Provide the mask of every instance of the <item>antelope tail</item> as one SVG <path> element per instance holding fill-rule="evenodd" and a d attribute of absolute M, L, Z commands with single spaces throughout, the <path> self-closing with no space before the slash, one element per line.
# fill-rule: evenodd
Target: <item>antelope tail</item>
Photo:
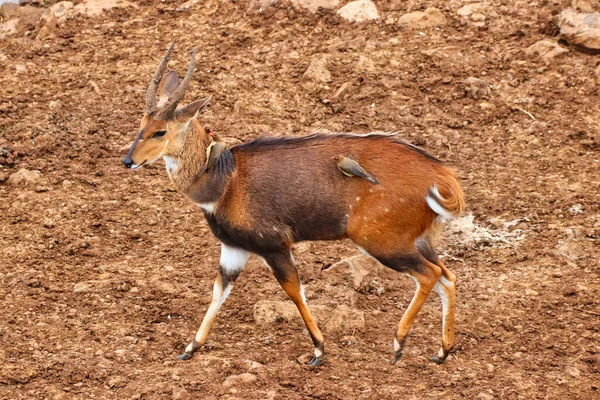
<path fill-rule="evenodd" d="M 456 179 L 452 178 L 446 181 L 441 183 L 440 187 L 442 191 L 441 194 L 437 183 L 429 189 L 426 201 L 431 210 L 439 216 L 440 218 L 448 220 L 457 218 L 463 213 L 465 208 L 464 195 Z"/>

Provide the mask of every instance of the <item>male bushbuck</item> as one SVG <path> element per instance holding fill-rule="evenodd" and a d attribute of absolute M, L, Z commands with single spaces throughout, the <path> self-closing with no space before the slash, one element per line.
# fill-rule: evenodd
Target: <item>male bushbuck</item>
<path fill-rule="evenodd" d="M 342 134 L 317 134 L 301 137 L 282 137 L 262 138 L 234 146 L 224 152 L 209 171 L 206 167 L 206 150 L 212 141 L 196 117 L 209 103 L 210 97 L 177 107 L 191 80 L 195 62 L 195 48 L 185 77 L 181 83 L 174 70 L 164 74 L 173 48 L 172 44 L 158 66 L 148 88 L 145 112 L 141 120 L 139 133 L 123 161 L 126 167 L 134 169 L 161 158 L 165 160 L 167 172 L 174 185 L 200 207 L 213 233 L 221 242 L 220 264 L 214 285 L 212 301 L 195 337 L 178 358 L 187 360 L 204 344 L 219 309 L 227 297 L 251 253 L 258 255 L 271 270 L 302 316 L 315 347 L 310 365 L 320 365 L 325 357 L 323 337 L 308 307 L 291 252 L 292 243 L 308 240 L 329 240 L 350 238 L 363 253 L 373 257 L 386 266 L 411 277 L 416 283 L 416 291 L 397 328 L 394 341 L 395 362 L 401 357 L 407 334 L 417 314 L 433 288 L 441 295 L 443 337 L 440 352 L 430 360 L 440 363 L 446 359 L 454 342 L 455 276 L 438 258 L 432 245 L 442 220 L 457 217 L 464 209 L 463 194 L 453 170 L 421 149 L 400 140 L 391 134 L 375 133 L 364 135 Z M 349 156 L 376 177 L 379 183 L 375 185 L 364 179 L 348 177 L 341 173 L 332 157 L 341 154 Z"/>

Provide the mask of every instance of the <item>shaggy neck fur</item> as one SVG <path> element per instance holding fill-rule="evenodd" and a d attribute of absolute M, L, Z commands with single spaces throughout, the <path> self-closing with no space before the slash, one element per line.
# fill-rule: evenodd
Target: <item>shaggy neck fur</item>
<path fill-rule="evenodd" d="M 210 142 L 210 137 L 196 119 L 192 119 L 187 129 L 181 136 L 176 145 L 164 157 L 168 173 L 170 178 L 178 190 L 184 193 L 188 192 L 206 162 L 206 150 Z"/>

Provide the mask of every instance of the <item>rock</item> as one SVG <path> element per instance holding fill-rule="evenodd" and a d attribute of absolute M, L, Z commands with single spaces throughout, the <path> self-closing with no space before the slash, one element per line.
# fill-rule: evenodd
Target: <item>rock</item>
<path fill-rule="evenodd" d="M 18 20 L 12 22 L 11 25 L 17 26 L 17 24 L 30 25 L 35 26 L 44 12 L 44 9 L 27 5 L 20 7 L 12 3 L 4 3 L 0 8 L 0 17 L 7 22 L 0 25 L 4 25 L 12 20 Z"/>
<path fill-rule="evenodd" d="M 489 84 L 484 80 L 473 77 L 469 77 L 462 82 L 465 84 L 465 93 L 476 99 L 489 96 L 491 89 Z"/>
<path fill-rule="evenodd" d="M 354 22 L 361 22 L 379 19 L 380 17 L 377 9 L 375 5 L 372 1 L 368 0 L 357 0 L 351 2 L 340 8 L 337 12 L 341 17 L 349 21 Z"/>
<path fill-rule="evenodd" d="M 242 385 L 248 384 L 257 381 L 257 376 L 253 374 L 249 373 L 244 373 L 239 375 L 231 375 L 225 379 L 222 385 L 226 388 Z"/>
<path fill-rule="evenodd" d="M 304 354 L 296 358 L 296 360 L 298 363 L 302 365 L 306 364 L 310 361 L 311 361 L 314 356 L 314 354 L 312 353 L 304 353 Z"/>
<path fill-rule="evenodd" d="M 598 65 L 598 66 L 595 70 L 595 74 L 598 79 L 600 79 L 600 65 Z"/>
<path fill-rule="evenodd" d="M 23 184 L 36 183 L 40 180 L 42 175 L 40 171 L 36 170 L 28 170 L 23 168 L 9 176 L 7 183 L 11 185 L 19 185 Z"/>
<path fill-rule="evenodd" d="M 406 14 L 401 16 L 398 20 L 398 25 L 402 27 L 411 28 L 423 28 L 443 26 L 447 25 L 448 21 L 444 14 L 438 9 L 433 7 L 429 7 L 423 12 L 419 11 Z"/>
<path fill-rule="evenodd" d="M 17 27 L 20 21 L 19 19 L 12 19 L 0 24 L 0 39 L 1 39 L 7 36 L 13 35 L 17 33 Z"/>
<path fill-rule="evenodd" d="M 192 399 L 191 395 L 183 388 L 179 387 L 174 387 L 172 396 L 173 400 L 188 400 Z"/>
<path fill-rule="evenodd" d="M 565 372 L 569 375 L 574 378 L 579 378 L 580 376 L 580 370 L 575 367 L 571 366 L 567 366 L 565 369 Z"/>
<path fill-rule="evenodd" d="M 252 11 L 256 10 L 261 11 L 269 7 L 271 7 L 279 3 L 279 0 L 254 0 L 252 1 L 251 1 L 248 7 L 248 11 Z"/>
<path fill-rule="evenodd" d="M 493 373 L 495 369 L 494 365 L 492 364 L 488 364 L 487 363 L 486 368 L 488 372 L 489 373 Z"/>
<path fill-rule="evenodd" d="M 483 392 L 479 392 L 477 396 L 477 399 L 488 400 L 493 400 L 494 398 L 494 396 L 488 393 Z"/>
<path fill-rule="evenodd" d="M 555 42 L 547 39 L 536 42 L 525 50 L 525 53 L 529 55 L 536 55 L 538 56 L 547 63 L 552 59 L 562 54 L 568 53 L 568 49 L 563 48 Z"/>
<path fill-rule="evenodd" d="M 313 305 L 308 307 L 310 308 L 319 325 L 320 328 L 328 332 L 345 332 L 363 328 L 365 324 L 364 313 L 360 310 L 343 305 L 333 307 L 322 305 Z M 294 322 L 303 324 L 299 313 L 295 305 L 291 302 L 271 301 L 261 300 L 255 304 L 254 311 L 254 319 L 259 324 L 274 325 L 272 324 Z"/>
<path fill-rule="evenodd" d="M 577 10 L 577 11 L 590 13 L 596 11 L 597 9 L 598 8 L 594 9 L 593 3 L 596 1 L 593 0 L 573 0 L 571 4 L 572 8 L 578 9 Z"/>
<path fill-rule="evenodd" d="M 54 15 L 57 19 L 59 23 L 61 23 L 71 16 L 72 12 L 71 11 L 74 7 L 74 3 L 70 1 L 61 1 L 51 6 L 50 9 Z"/>
<path fill-rule="evenodd" d="M 90 292 L 92 289 L 92 283 L 87 281 L 83 281 L 75 284 L 73 289 L 75 293 L 83 293 Z"/>
<path fill-rule="evenodd" d="M 99 16 L 108 10 L 115 8 L 137 7 L 137 5 L 125 0 L 86 0 L 76 5 L 73 9 L 74 13 L 83 15 L 87 17 L 95 17 Z"/>
<path fill-rule="evenodd" d="M 8 2 L 9 3 L 5 3 L 0 6 L 0 16 L 3 20 L 7 20 L 18 17 L 19 11 L 19 7 L 18 5 L 14 3 Z"/>
<path fill-rule="evenodd" d="M 482 3 L 473 3 L 465 5 L 457 10 L 457 14 L 462 17 L 466 17 L 470 16 L 475 13 L 478 13 L 483 10 L 484 7 Z"/>
<path fill-rule="evenodd" d="M 336 282 L 343 281 L 348 277 L 354 288 L 357 289 L 361 286 L 365 277 L 370 273 L 368 266 L 371 260 L 368 256 L 362 255 L 358 255 L 339 261 L 323 271 L 324 278 L 330 283 L 335 284 Z"/>
<path fill-rule="evenodd" d="M 292 0 L 292 2 L 296 7 L 300 7 L 308 10 L 314 14 L 319 8 L 328 9 L 333 9 L 339 7 L 340 0 Z"/>
<path fill-rule="evenodd" d="M 55 15 L 51 9 L 47 9 L 41 18 L 37 26 L 38 33 L 36 37 L 37 40 L 42 40 L 46 38 L 54 37 L 58 30 L 58 21 Z"/>
<path fill-rule="evenodd" d="M 570 8 L 563 11 L 560 15 L 558 24 L 560 28 L 560 37 L 565 40 L 570 44 L 588 52 L 596 53 L 600 53 L 600 15 L 598 12 L 588 13 L 579 13 L 574 9 Z"/>
<path fill-rule="evenodd" d="M 303 75 L 303 79 L 316 82 L 327 83 L 332 81 L 331 74 L 327 67 L 328 61 L 326 56 L 320 56 L 313 59 L 307 70 Z"/>

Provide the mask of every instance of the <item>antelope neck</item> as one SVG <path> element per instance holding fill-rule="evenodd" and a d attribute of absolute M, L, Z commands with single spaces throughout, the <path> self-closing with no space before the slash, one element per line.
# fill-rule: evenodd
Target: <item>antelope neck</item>
<path fill-rule="evenodd" d="M 204 172 L 206 161 L 206 151 L 210 143 L 210 138 L 195 119 L 183 135 L 176 151 L 164 156 L 168 174 L 178 191 L 183 192 L 195 203 L 216 203 L 224 191 L 227 178 L 231 169 L 229 166 L 233 165 L 233 156 L 229 150 L 225 152 L 221 160 L 208 172 Z"/>

